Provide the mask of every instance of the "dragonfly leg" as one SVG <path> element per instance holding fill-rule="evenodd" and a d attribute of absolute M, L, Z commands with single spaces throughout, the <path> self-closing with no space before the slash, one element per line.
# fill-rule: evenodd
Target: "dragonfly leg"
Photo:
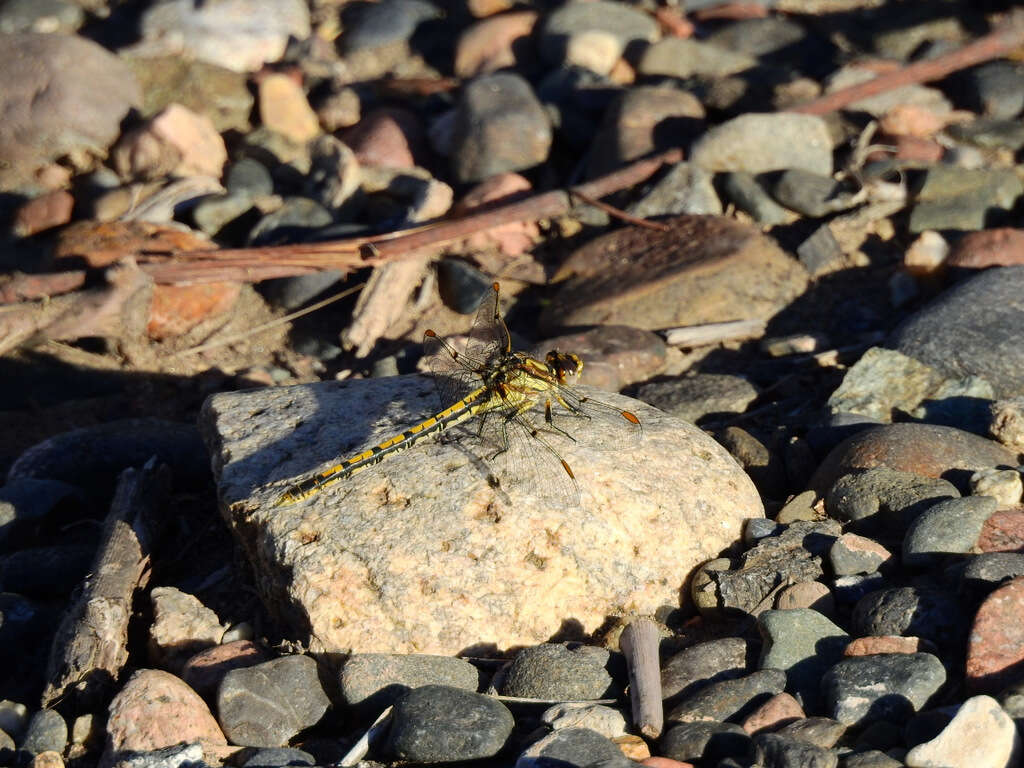
<path fill-rule="evenodd" d="M 545 401 L 545 422 L 549 428 L 561 434 L 570 440 L 576 443 L 576 438 L 554 423 L 552 411 L 552 403 L 550 398 Z M 558 400 L 570 413 L 574 413 L 559 396 Z"/>

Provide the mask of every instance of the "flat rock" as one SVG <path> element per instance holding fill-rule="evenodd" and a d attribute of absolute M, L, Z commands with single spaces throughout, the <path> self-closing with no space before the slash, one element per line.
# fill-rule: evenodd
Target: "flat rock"
<path fill-rule="evenodd" d="M 943 478 L 951 481 L 958 488 L 966 491 L 969 475 L 975 471 L 998 466 L 1016 466 L 1017 455 L 998 443 L 952 427 L 924 424 L 898 423 L 868 428 L 849 437 L 834 448 L 822 462 L 810 480 L 809 486 L 821 495 L 827 493 L 838 479 L 849 473 L 875 467 L 884 467 L 933 478 Z"/>
<path fill-rule="evenodd" d="M 69 154 L 95 153 L 102 156 L 120 133 L 120 124 L 131 108 L 141 106 L 142 93 L 129 67 L 121 60 L 94 42 L 74 35 L 25 33 L 0 35 L 0 70 L 5 74 L 0 89 L 0 111 L 4 116 L 0 128 L 0 188 L 12 189 L 31 182 L 34 172 L 46 163 Z"/>
<path fill-rule="evenodd" d="M 612 697 L 620 693 L 607 668 L 609 664 L 609 651 L 591 646 L 568 647 L 560 644 L 545 643 L 521 650 L 507 670 L 501 691 L 504 695 L 529 698 L 563 700 L 590 700 Z"/>
<path fill-rule="evenodd" d="M 931 654 L 917 653 L 913 654 L 882 654 L 844 659 L 833 666 L 823 677 L 822 690 L 829 716 L 846 725 L 866 726 L 879 720 L 901 720 L 923 708 L 945 681 L 946 674 L 940 660 Z"/>
<path fill-rule="evenodd" d="M 821 117 L 788 113 L 762 114 L 751 113 L 734 118 L 708 130 L 692 149 L 690 160 L 696 165 L 715 172 L 742 171 L 754 174 L 777 170 L 800 169 L 824 175 L 832 174 L 832 140 L 825 122 Z"/>
<path fill-rule="evenodd" d="M 653 330 L 721 321 L 770 318 L 805 290 L 807 272 L 758 229 L 724 217 L 683 215 L 664 221 L 670 229 L 662 233 L 634 226 L 624 227 L 592 240 L 569 256 L 559 273 L 571 276 L 541 315 L 540 324 L 545 328 L 610 324 L 621 324 Z"/>
<path fill-rule="evenodd" d="M 475 692 L 480 685 L 480 674 L 474 666 L 465 660 L 452 657 L 423 654 L 353 654 L 346 661 L 340 675 L 340 688 L 343 699 L 349 705 L 379 712 L 410 690 L 426 685 L 444 685 Z"/>
<path fill-rule="evenodd" d="M 709 720 L 719 721 L 742 719 L 773 696 L 782 692 L 786 686 L 786 672 L 776 669 L 762 669 L 739 678 L 712 683 L 680 702 L 666 714 L 666 722 L 689 722 Z"/>
<path fill-rule="evenodd" d="M 410 691 L 396 702 L 392 715 L 392 722 L 387 739 L 388 751 L 400 760 L 418 763 L 450 762 L 481 759 L 493 756 L 504 747 L 514 725 L 513 716 L 505 706 L 495 698 L 455 688 L 438 685 L 428 685 Z"/>
<path fill-rule="evenodd" d="M 546 487 L 523 487 L 530 474 L 499 472 L 500 487 L 488 482 L 486 460 L 493 452 L 467 438 L 456 443 L 423 441 L 408 452 L 329 487 L 305 503 L 275 508 L 274 503 L 295 479 L 410 428 L 437 410 L 434 387 L 426 378 L 411 376 L 218 394 L 206 403 L 202 423 L 213 455 L 223 512 L 262 578 L 259 585 L 267 605 L 328 650 L 453 654 L 481 644 L 531 645 L 553 636 L 567 619 L 578 621 L 581 634 L 592 632 L 612 613 L 652 613 L 663 604 L 676 604 L 688 572 L 739 537 L 743 519 L 764 514 L 754 486 L 728 454 L 702 431 L 638 402 L 607 393 L 594 393 L 600 400 L 632 409 L 644 426 L 638 450 L 611 452 L 578 429 L 576 443 L 550 438 L 574 470 L 583 494 L 580 507 L 544 502 Z M 557 462 L 544 455 L 529 460 L 541 473 L 562 479 Z"/>
<path fill-rule="evenodd" d="M 889 336 L 888 345 L 941 371 L 949 376 L 963 377 L 969 375 L 981 376 L 992 385 L 998 398 L 1024 394 L 1024 347 L 1020 344 L 1019 331 L 1024 325 L 1024 265 L 986 270 L 944 293 L 906 321 Z"/>
<path fill-rule="evenodd" d="M 670 706 L 713 682 L 740 677 L 750 670 L 751 645 L 740 637 L 727 637 L 696 644 L 679 652 L 665 662 L 661 670 L 662 693 L 666 706 Z"/>

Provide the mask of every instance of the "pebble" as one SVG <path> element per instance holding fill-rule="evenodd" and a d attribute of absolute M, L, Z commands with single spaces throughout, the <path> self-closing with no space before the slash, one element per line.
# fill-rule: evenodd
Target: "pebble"
<path fill-rule="evenodd" d="M 626 735 L 628 725 L 624 713 L 618 709 L 607 706 L 583 703 L 562 703 L 548 708 L 541 716 L 541 721 L 553 730 L 573 728 L 584 728 L 599 733 L 609 739 L 615 739 Z"/>
<path fill-rule="evenodd" d="M 758 664 L 760 668 L 784 670 L 787 674 L 787 691 L 795 695 L 803 707 L 816 711 L 820 704 L 820 681 L 824 672 L 840 659 L 850 638 L 847 632 L 827 618 L 812 609 L 803 608 L 788 610 L 766 610 L 758 616 L 758 629 L 764 642 Z"/>
<path fill-rule="evenodd" d="M 289 140 L 298 143 L 311 140 L 321 132 L 317 116 L 309 104 L 301 84 L 287 74 L 281 73 L 272 73 L 264 76 L 259 80 L 257 90 L 257 102 L 261 122 L 267 129 L 279 133 Z"/>
<path fill-rule="evenodd" d="M 63 190 L 55 190 L 31 199 L 19 207 L 11 227 L 12 233 L 19 238 L 28 237 L 55 227 L 68 223 L 71 219 L 72 211 L 75 201 L 71 194 Z"/>
<path fill-rule="evenodd" d="M 451 161 L 454 175 L 461 182 L 479 181 L 496 174 L 530 168 L 546 160 L 551 147 L 552 133 L 549 118 L 527 82 L 519 76 L 511 73 L 496 73 L 476 78 L 463 89 L 455 120 Z"/>
<path fill-rule="evenodd" d="M 903 540 L 902 561 L 906 566 L 914 568 L 926 568 L 940 566 L 948 554 L 966 554 L 973 550 L 980 536 L 985 520 L 995 512 L 998 506 L 996 500 L 989 496 L 971 496 L 963 498 L 940 501 L 926 510 L 911 523 Z"/>
<path fill-rule="evenodd" d="M 1019 619 L 1024 608 L 1024 578 L 1018 576 L 1000 586 L 985 598 L 975 614 L 967 644 L 966 677 L 967 687 L 972 692 L 996 694 L 1011 683 L 1019 682 L 1021 665 L 1024 661 L 1024 629 Z"/>
<path fill-rule="evenodd" d="M 944 263 L 949 267 L 956 267 L 970 269 L 980 269 L 992 266 L 1024 265 L 1024 230 L 1011 228 L 993 228 L 975 232 L 967 233 L 952 246 Z"/>
<path fill-rule="evenodd" d="M 829 175 L 815 173 L 800 169 L 789 169 L 780 174 L 772 188 L 773 195 L 777 201 L 786 207 L 807 216 L 818 218 L 838 209 L 836 205 L 836 198 L 840 190 L 840 185 Z"/>
<path fill-rule="evenodd" d="M 1024 553 L 1012 552 L 991 552 L 975 555 L 968 560 L 961 576 L 961 584 L 970 592 L 983 595 L 989 592 L 1003 582 L 1018 576 L 1024 576 Z"/>
<path fill-rule="evenodd" d="M 1017 199 L 1024 191 L 1024 184 L 1013 170 L 988 168 L 975 170 L 938 165 L 927 170 L 917 197 L 917 202 L 911 212 L 908 228 L 914 234 L 929 230 L 983 230 L 987 225 L 998 224 L 1000 211 L 1009 212 Z M 1001 218 L 1009 220 L 1005 212 Z"/>
<path fill-rule="evenodd" d="M 971 475 L 970 482 L 972 494 L 994 498 L 999 508 L 1012 507 L 1021 503 L 1024 492 L 1024 486 L 1020 471 L 1013 469 L 993 469 L 981 470 Z"/>
<path fill-rule="evenodd" d="M 939 114 L 948 114 L 952 109 L 952 105 L 939 90 L 920 85 L 912 84 L 898 87 L 851 103 L 844 108 L 867 112 L 873 115 L 882 116 L 895 107 L 908 104 L 917 106 Z M 896 68 L 901 65 L 893 61 L 890 66 L 879 68 L 860 67 L 855 64 L 846 66 L 833 73 L 827 80 L 826 93 L 831 93 L 835 91 L 871 80 L 888 70 Z"/>
<path fill-rule="evenodd" d="M 150 46 L 147 52 L 178 53 L 237 72 L 256 72 L 262 65 L 279 60 L 284 53 L 289 37 L 304 41 L 310 34 L 310 20 L 308 6 L 301 0 L 225 0 L 197 5 L 191 0 L 161 0 L 144 9 L 138 22 L 143 44 Z"/>
<path fill-rule="evenodd" d="M 762 18 L 743 19 L 724 26 L 706 38 L 707 43 L 733 51 L 741 52 L 754 57 L 761 57 L 799 44 L 808 35 L 803 26 L 794 20 L 783 16 L 771 16 Z"/>
<path fill-rule="evenodd" d="M 66 721 L 55 709 L 43 709 L 36 712 L 29 720 L 25 731 L 20 740 L 19 747 L 20 751 L 29 755 L 35 756 L 48 751 L 62 753 L 67 745 L 68 733 L 68 727 Z"/>
<path fill-rule="evenodd" d="M 726 448 L 752 479 L 760 492 L 765 498 L 776 499 L 785 498 L 787 491 L 785 470 L 778 452 L 769 450 L 764 444 L 753 435 L 739 427 L 730 426 L 714 434 L 716 441 Z M 789 522 L 784 518 L 782 522 Z"/>
<path fill-rule="evenodd" d="M 221 623 L 216 614 L 204 605 L 194 596 L 183 592 L 173 587 L 156 587 L 149 592 L 153 613 L 153 622 L 149 628 L 148 646 L 152 663 L 175 673 L 180 673 L 186 661 L 200 651 L 216 646 L 221 640 L 227 627 Z"/>
<path fill-rule="evenodd" d="M 424 654 L 387 654 L 357 653 L 348 657 L 340 673 L 340 693 L 346 704 L 376 713 L 380 712 L 410 690 L 427 685 L 441 685 L 476 692 L 480 684 L 480 672 L 469 662 L 452 657 Z"/>
<path fill-rule="evenodd" d="M 870 636 L 866 637 L 853 638 L 844 651 L 844 656 L 866 656 L 875 654 L 904 653 L 914 653 L 923 652 L 937 655 L 937 649 L 934 643 L 925 639 L 917 637 L 889 636 Z"/>
<path fill-rule="evenodd" d="M 784 692 L 774 696 L 745 718 L 742 724 L 743 730 L 752 735 L 763 732 L 771 732 L 806 717 L 799 701 L 789 694 Z"/>
<path fill-rule="evenodd" d="M 517 56 L 516 49 L 521 49 L 532 33 L 539 15 L 534 11 L 525 10 L 495 16 L 475 23 L 464 31 L 459 39 L 455 53 L 454 70 L 457 77 L 470 78 L 516 65 L 518 58 L 524 58 L 521 53 Z"/>
<path fill-rule="evenodd" d="M 690 162 L 714 172 L 740 171 L 755 174 L 778 170 L 799 169 L 829 177 L 833 171 L 832 140 L 826 123 L 822 118 L 809 115 L 779 113 L 775 114 L 750 114 L 742 115 L 710 128 L 691 148 Z"/>
<path fill-rule="evenodd" d="M 706 215 L 722 215 L 723 207 L 713 184 L 713 175 L 687 163 L 678 163 L 648 189 L 639 200 L 629 206 L 627 213 L 642 218 L 650 218 L 683 214 Z"/>
<path fill-rule="evenodd" d="M 529 698 L 563 700 L 585 700 L 600 699 L 616 695 L 616 686 L 608 670 L 610 656 L 608 652 L 594 647 L 581 645 L 574 648 L 559 644 L 547 643 L 523 649 L 519 652 L 506 672 L 501 690 L 504 695 Z"/>
<path fill-rule="evenodd" d="M 301 241 L 305 237 L 313 235 L 316 231 L 329 225 L 334 221 L 332 214 L 321 204 L 307 197 L 287 197 L 279 209 L 262 217 L 249 233 L 250 244 L 254 246 L 275 245 L 287 242 Z"/>
<path fill-rule="evenodd" d="M 77 36 L 26 32 L 6 36 L 0 54 L 0 71 L 5 72 L 5 86 L 0 91 L 0 110 L 4 115 L 0 136 L 5 161 L 0 168 L 0 188 L 34 190 L 36 173 L 49 162 L 68 155 L 81 157 L 89 153 L 104 154 L 119 135 L 121 122 L 131 108 L 141 106 L 141 91 L 128 66 L 118 58 L 94 42 Z"/>
<path fill-rule="evenodd" d="M 905 761 L 910 768 L 1002 768 L 1011 765 L 1019 759 L 1022 747 L 1021 737 L 1013 721 L 994 698 L 982 695 L 969 698 L 960 706 L 952 720 L 934 739 L 916 746 L 907 753 Z"/>
<path fill-rule="evenodd" d="M 584 768 L 584 766 L 602 766 L 606 768 L 629 768 L 633 763 L 625 757 L 615 743 L 595 732 L 581 728 L 559 730 L 541 738 L 522 751 L 515 763 L 515 768 L 545 768 L 545 766 L 557 765 L 566 768 Z"/>
<path fill-rule="evenodd" d="M 778 730 L 778 734 L 825 748 L 830 748 L 836 745 L 843 736 L 847 729 L 846 725 L 830 718 L 817 716 L 804 718 L 788 724 Z"/>
<path fill-rule="evenodd" d="M 841 764 L 843 768 L 902 768 L 904 763 L 896 759 L 877 749 L 869 749 L 867 750 L 847 755 L 843 758 Z"/>
<path fill-rule="evenodd" d="M 907 586 L 883 589 L 870 593 L 857 602 L 851 620 L 851 630 L 854 635 L 902 635 L 920 637 L 931 641 L 941 648 L 955 647 L 964 638 L 968 619 L 956 595 L 938 588 Z"/>
<path fill-rule="evenodd" d="M 1009 510 L 1001 510 L 990 516 L 986 521 L 978 541 L 978 549 L 982 552 L 1005 552 L 1024 551 L 1024 509 L 1017 508 Z"/>
<path fill-rule="evenodd" d="M 23 704 L 3 698 L 0 702 L 0 728 L 8 737 L 19 739 L 21 738 L 29 722 L 28 708 Z"/>
<path fill-rule="evenodd" d="M 421 154 L 425 138 L 423 129 L 416 115 L 406 110 L 395 108 L 377 108 L 367 112 L 358 123 L 344 133 L 345 144 L 351 148 L 359 162 L 364 165 L 376 165 L 391 168 L 412 168 L 416 166 L 416 155 Z"/>
<path fill-rule="evenodd" d="M 752 648 L 748 642 L 738 637 L 727 637 L 696 644 L 673 655 L 661 666 L 661 678 L 662 696 L 667 708 L 712 683 L 743 676 L 751 666 Z"/>
<path fill-rule="evenodd" d="M 135 671 L 114 697 L 110 705 L 106 728 L 107 738 L 106 759 L 113 759 L 127 752 L 146 752 L 186 742 L 198 741 L 205 746 L 213 747 L 227 743 L 217 722 L 201 698 L 178 678 L 164 671 L 149 669 Z"/>
<path fill-rule="evenodd" d="M 831 619 L 836 615 L 835 602 L 832 592 L 827 585 L 814 581 L 807 581 L 794 584 L 784 589 L 779 593 L 775 607 L 780 610 L 811 609 Z"/>
<path fill-rule="evenodd" d="M 931 654 L 917 653 L 913 654 L 881 654 L 849 658 L 840 661 L 827 671 L 822 679 L 822 691 L 828 715 L 843 724 L 862 727 L 880 720 L 897 721 L 908 717 L 925 706 L 946 680 L 946 673 L 940 660 Z"/>
<path fill-rule="evenodd" d="M 216 693 L 225 674 L 232 669 L 251 666 L 270 660 L 268 653 L 250 640 L 237 640 L 212 647 L 197 653 L 186 661 L 181 670 L 181 678 L 210 704 L 215 701 Z"/>
<path fill-rule="evenodd" d="M 6 555 L 0 562 L 0 591 L 20 593 L 34 598 L 61 597 L 70 594 L 90 572 L 95 554 L 95 543 L 90 536 L 89 541 L 36 547 L 27 547 Z"/>
<path fill-rule="evenodd" d="M 705 720 L 674 724 L 662 735 L 659 743 L 660 751 L 666 756 L 675 760 L 684 761 L 704 760 L 711 764 L 727 758 L 741 758 L 746 756 L 751 748 L 750 736 L 743 728 L 736 724 Z"/>
<path fill-rule="evenodd" d="M 220 722 L 225 734 L 234 744 L 261 747 L 282 747 L 300 731 L 317 723 L 331 704 L 320 683 L 318 665 L 310 656 L 290 655 L 246 667 L 232 669 L 225 674 L 217 692 L 217 709 Z"/>
<path fill-rule="evenodd" d="M 807 768 L 835 768 L 838 764 L 838 755 L 830 750 L 779 734 L 771 733 L 765 733 L 754 736 L 753 743 L 758 764 L 768 768 L 784 768 L 788 766 L 807 766 Z"/>
<path fill-rule="evenodd" d="M 846 533 L 838 537 L 829 552 L 829 561 L 833 572 L 838 576 L 874 573 L 885 566 L 892 564 L 892 553 L 877 542 L 871 539 L 851 533 Z"/>
<path fill-rule="evenodd" d="M 387 751 L 394 757 L 402 761 L 431 763 L 467 760 L 480 760 L 493 756 L 505 746 L 514 726 L 513 716 L 503 704 L 492 697 L 444 685 L 427 685 L 410 690 L 395 702 L 390 729 L 387 738 Z"/>
<path fill-rule="evenodd" d="M 758 182 L 752 173 L 741 171 L 723 173 L 724 179 L 722 187 L 727 199 L 763 226 L 772 226 L 787 222 L 791 216 L 783 207 L 778 204 Z"/>
<path fill-rule="evenodd" d="M 979 469 L 1002 465 L 1011 466 L 1015 464 L 1016 456 L 996 442 L 950 427 L 926 424 L 900 423 L 872 427 L 856 433 L 835 447 L 822 462 L 810 480 L 810 488 L 823 495 L 844 475 L 860 470 L 884 467 L 928 478 L 951 477 L 958 480 L 966 492 L 968 475 Z M 886 514 L 884 521 L 891 525 L 906 525 L 910 520 Z M 869 496 L 866 509 L 879 509 Z M 849 513 L 839 513 L 839 519 L 850 520 Z M 859 518 L 875 512 L 858 513 L 851 510 Z M 865 509 L 860 502 L 853 505 L 854 509 Z M 960 474 L 950 470 L 968 470 Z"/>
<path fill-rule="evenodd" d="M 708 684 L 696 692 L 681 699 L 666 715 L 666 722 L 681 723 L 705 720 L 725 721 L 731 719 L 743 719 L 773 696 L 782 692 L 786 686 L 786 673 L 778 669 L 763 669 L 734 679 L 728 679 Z"/>
<path fill-rule="evenodd" d="M 399 42 L 407 41 L 422 23 L 440 16 L 441 12 L 437 6 L 425 0 L 383 0 L 385 1 L 353 8 L 345 17 L 345 30 L 342 36 L 342 44 L 347 53 L 379 48 Z"/>
<path fill-rule="evenodd" d="M 658 25 L 651 16 L 627 5 L 606 0 L 594 0 L 590 2 L 569 2 L 549 14 L 540 25 L 538 36 L 539 53 L 547 62 L 557 65 L 567 63 L 585 66 L 587 60 L 573 61 L 567 56 L 574 47 L 574 38 L 585 35 L 587 40 L 593 40 L 593 33 L 603 33 L 612 37 L 621 51 L 645 42 L 654 42 L 658 36 Z"/>
<path fill-rule="evenodd" d="M 638 398 L 678 417 L 694 423 L 705 417 L 722 418 L 726 414 L 742 414 L 758 395 L 758 390 L 749 380 L 741 376 L 721 374 L 697 373 L 671 380 L 663 380 L 642 385 L 636 390 Z"/>
<path fill-rule="evenodd" d="M 841 268 L 845 258 L 842 248 L 828 225 L 824 224 L 815 229 L 810 236 L 797 247 L 797 255 L 801 264 L 805 267 L 809 274 L 816 277 Z M 787 204 L 791 207 L 802 203 L 792 199 Z"/>
<path fill-rule="evenodd" d="M 311 754 L 300 749 L 285 747 L 255 749 L 250 756 L 241 764 L 239 768 L 278 768 L 282 766 L 317 766 L 317 759 Z"/>
<path fill-rule="evenodd" d="M 972 103 L 971 107 L 988 116 L 999 119 L 1012 119 L 1024 111 L 1024 87 L 1020 86 L 1024 78 L 1024 67 L 1020 63 L 1004 60 L 996 60 L 967 70 L 964 74 L 965 86 L 965 94 Z"/>
<path fill-rule="evenodd" d="M 1024 389 L 1024 366 L 1016 332 L 1024 321 L 1024 268 L 1013 266 L 986 270 L 949 290 L 915 314 L 893 332 L 888 341 L 890 346 L 951 376 L 977 375 L 991 383 L 997 397 L 1013 396 Z"/>
<path fill-rule="evenodd" d="M 85 12 L 82 7 L 66 0 L 7 0 L 0 9 L 0 33 L 7 34 L 30 32 L 51 34 L 55 33 L 70 34 L 80 28 L 85 20 Z"/>
<path fill-rule="evenodd" d="M 637 68 L 638 73 L 649 76 L 667 76 L 683 79 L 696 75 L 708 77 L 719 77 L 734 74 L 753 67 L 757 59 L 749 54 L 703 41 L 670 37 L 654 43 L 645 50 L 640 59 Z"/>

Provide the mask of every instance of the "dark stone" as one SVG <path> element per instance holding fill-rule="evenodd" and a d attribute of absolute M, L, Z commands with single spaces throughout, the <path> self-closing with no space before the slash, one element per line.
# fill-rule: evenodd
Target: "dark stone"
<path fill-rule="evenodd" d="M 506 673 L 502 688 L 503 695 L 530 698 L 556 700 L 590 700 L 615 696 L 619 689 L 608 670 L 610 655 L 608 651 L 592 646 L 578 646 L 571 648 L 564 645 L 546 643 L 524 649 L 518 653 Z"/>
<path fill-rule="evenodd" d="M 832 270 L 844 260 L 843 251 L 828 225 L 821 225 L 805 240 L 796 248 L 798 259 L 812 276 L 816 276 Z"/>
<path fill-rule="evenodd" d="M 350 655 L 341 671 L 340 680 L 341 695 L 347 704 L 378 713 L 409 691 L 427 685 L 442 685 L 476 692 L 480 684 L 480 675 L 477 669 L 467 661 L 452 657 L 421 654 L 381 654 L 361 653 Z"/>
<path fill-rule="evenodd" d="M 902 561 L 906 566 L 920 568 L 936 566 L 951 555 L 966 555 L 975 547 L 985 522 L 997 510 L 998 504 L 995 498 L 988 496 L 970 496 L 962 498 L 941 501 L 926 510 L 911 523 L 903 540 Z"/>
<path fill-rule="evenodd" d="M 45 751 L 55 751 L 62 754 L 67 744 L 68 734 L 67 723 L 59 713 L 51 709 L 44 709 L 35 713 L 31 718 L 18 748 L 23 752 L 33 756 Z"/>
<path fill-rule="evenodd" d="M 399 760 L 428 763 L 483 759 L 495 755 L 505 746 L 515 722 L 508 709 L 495 698 L 447 686 L 427 685 L 408 692 L 395 703 L 387 744 L 389 753 Z"/>
<path fill-rule="evenodd" d="M 782 173 L 773 185 L 773 194 L 776 200 L 787 208 L 807 216 L 816 218 L 824 216 L 831 211 L 829 203 L 836 194 L 839 187 L 838 183 L 830 176 L 813 173 L 800 169 L 791 169 Z"/>
<path fill-rule="evenodd" d="M 888 345 L 931 366 L 952 377 L 981 376 L 992 385 L 998 397 L 1011 397 L 1024 393 L 1024 345 L 1020 344 L 1020 330 L 1024 325 L 1024 265 L 988 269 L 947 291 L 906 321 L 891 334 Z"/>
<path fill-rule="evenodd" d="M 783 499 L 789 494 L 785 468 L 782 460 L 777 451 L 773 451 L 754 436 L 740 427 L 730 426 L 715 433 L 714 437 L 740 464 L 751 478 L 760 493 L 765 497 L 772 499 Z"/>
<path fill-rule="evenodd" d="M 975 555 L 969 559 L 961 575 L 961 583 L 963 587 L 976 597 L 981 597 L 1009 579 L 1024 575 L 1024 553 L 1010 552 L 992 552 Z"/>
<path fill-rule="evenodd" d="M 443 259 L 437 263 L 438 290 L 444 304 L 456 312 L 466 315 L 472 314 L 492 291 L 493 280 L 474 266 L 460 259 Z"/>
<path fill-rule="evenodd" d="M 840 768 L 903 768 L 904 763 L 891 757 L 884 752 L 877 750 L 870 750 L 866 751 L 854 753 L 845 755 L 840 762 Z"/>
<path fill-rule="evenodd" d="M 786 672 L 774 669 L 763 669 L 740 678 L 711 683 L 678 703 L 667 715 L 666 722 L 691 722 L 697 720 L 741 720 L 776 694 L 781 693 L 786 688 Z"/>
<path fill-rule="evenodd" d="M 834 746 L 848 729 L 846 725 L 830 718 L 822 717 L 808 717 L 788 724 L 779 729 L 776 733 L 787 737 L 826 748 L 830 748 Z"/>
<path fill-rule="evenodd" d="M 838 755 L 832 750 L 774 733 L 754 735 L 753 741 L 759 765 L 765 768 L 835 768 L 838 763 Z"/>
<path fill-rule="evenodd" d="M 823 677 L 822 686 L 826 709 L 831 717 L 847 725 L 866 726 L 880 720 L 898 721 L 906 719 L 925 706 L 946 680 L 946 673 L 941 661 L 933 655 L 924 653 L 904 654 L 896 653 L 846 658 L 834 665 Z"/>
<path fill-rule="evenodd" d="M 872 529 L 902 532 L 910 522 L 926 509 L 945 499 L 958 498 L 960 494 L 954 486 L 945 480 L 926 477 L 885 467 L 877 467 L 864 471 L 845 475 L 836 481 L 829 490 L 825 499 L 826 510 L 831 517 L 844 523 L 866 522 L 858 526 L 858 530 L 865 531 Z M 871 518 L 869 525 L 865 518 Z"/>
<path fill-rule="evenodd" d="M 583 728 L 566 728 L 557 730 L 528 747 L 520 756 L 516 764 L 533 766 L 535 768 L 628 768 L 634 765 L 611 740 L 594 731 Z"/>
<path fill-rule="evenodd" d="M 729 757 L 741 759 L 750 755 L 752 748 L 750 736 L 738 724 L 713 721 L 694 721 L 671 726 L 660 738 L 660 755 L 676 760 L 692 762 L 699 759 L 714 765 L 716 761 Z"/>
<path fill-rule="evenodd" d="M 960 647 L 967 629 L 967 617 L 956 596 L 945 590 L 916 587 L 897 587 L 868 594 L 856 604 L 851 621 L 853 633 L 858 636 L 881 636 L 890 635 L 922 637 L 933 641 L 940 648 L 955 649 Z"/>
<path fill-rule="evenodd" d="M 220 724 L 226 736 L 233 744 L 261 747 L 281 747 L 300 731 L 315 724 L 325 713 L 330 703 L 320 682 L 318 665 L 310 656 L 292 655 L 248 667 L 227 671 L 217 692 L 217 708 Z"/>
<path fill-rule="evenodd" d="M 40 520 L 60 510 L 67 510 L 73 513 L 83 512 L 85 499 L 80 489 L 72 485 L 55 480 L 21 477 L 11 479 L 0 488 L 0 549 L 11 538 L 29 530 L 34 521 Z"/>
<path fill-rule="evenodd" d="M 636 8 L 607 0 L 600 0 L 589 3 L 565 3 L 546 15 L 538 31 L 539 46 L 543 58 L 551 64 L 561 64 L 565 58 L 566 47 L 570 38 L 583 32 L 603 32 L 616 36 L 624 50 L 631 45 L 653 42 L 658 36 L 657 25 L 652 17 Z"/>
<path fill-rule="evenodd" d="M 809 608 L 785 610 L 766 610 L 758 618 L 758 628 L 764 640 L 759 666 L 763 668 L 784 670 L 787 675 L 786 689 L 800 701 L 805 710 L 817 710 L 820 706 L 820 681 L 824 672 L 840 659 L 850 639 L 848 634 L 823 615 Z"/>
<path fill-rule="evenodd" d="M 1007 60 L 997 60 L 978 66 L 966 71 L 963 76 L 965 87 L 965 102 L 969 108 L 998 119 L 1013 119 L 1024 109 L 1024 67 L 1020 63 Z"/>
<path fill-rule="evenodd" d="M 273 179 L 268 169 L 256 159 L 250 158 L 242 158 L 229 167 L 226 174 L 225 185 L 229 192 L 235 194 L 246 194 L 250 196 L 269 195 L 273 193 L 274 189 Z"/>
<path fill-rule="evenodd" d="M 424 0 L 384 0 L 378 3 L 356 3 L 345 15 L 345 30 L 341 41 L 346 52 L 377 48 L 390 44 L 408 40 L 422 22 L 441 16 L 441 12 L 436 6 Z"/>
<path fill-rule="evenodd" d="M 723 174 L 722 190 L 727 199 L 752 217 L 762 226 L 774 226 L 785 222 L 791 217 L 768 193 L 751 173 L 737 171 Z"/>
<path fill-rule="evenodd" d="M 95 552 L 95 543 L 81 543 L 27 548 L 12 553 L 0 559 L 0 591 L 20 593 L 35 597 L 67 597 L 87 574 L 92 564 Z M 92 539 L 96 538 L 90 535 L 82 538 Z"/>
<path fill-rule="evenodd" d="M 665 707 L 669 708 L 711 683 L 739 677 L 747 673 L 753 664 L 754 650 L 748 641 L 738 637 L 726 637 L 697 644 L 679 652 L 665 662 L 661 670 L 662 695 Z"/>
<path fill-rule="evenodd" d="M 240 768 L 278 768 L 282 766 L 317 766 L 317 761 L 314 756 L 300 749 L 284 747 L 278 748 L 266 748 L 256 750 L 241 763 Z"/>
<path fill-rule="evenodd" d="M 671 379 L 665 379 L 640 385 L 635 393 L 637 398 L 684 420 L 695 423 L 705 418 L 716 419 L 743 413 L 758 396 L 758 389 L 745 377 L 726 374 L 698 373 Z"/>
<path fill-rule="evenodd" d="M 942 732 L 951 721 L 956 713 L 956 707 L 925 710 L 916 714 L 905 723 L 902 734 L 902 741 L 906 747 L 910 748 L 932 740 Z"/>
<path fill-rule="evenodd" d="M 278 245 L 303 241 L 318 230 L 330 225 L 333 221 L 333 215 L 319 203 L 309 198 L 297 196 L 286 198 L 281 208 L 264 216 L 249 233 L 249 245 L 254 246 L 263 246 Z"/>

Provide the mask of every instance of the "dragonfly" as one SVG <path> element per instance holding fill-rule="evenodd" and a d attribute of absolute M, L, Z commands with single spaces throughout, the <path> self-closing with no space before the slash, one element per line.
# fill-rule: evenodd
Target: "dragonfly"
<path fill-rule="evenodd" d="M 476 437 L 490 442 L 496 449 L 489 459 L 502 457 L 519 484 L 541 497 L 571 506 L 579 503 L 580 488 L 575 474 L 552 440 L 563 438 L 575 443 L 584 430 L 595 437 L 604 448 L 620 450 L 642 438 L 642 423 L 634 413 L 591 398 L 573 387 L 584 367 L 579 355 L 551 350 L 542 360 L 512 349 L 512 338 L 500 311 L 500 285 L 496 281 L 478 310 L 463 350 L 428 329 L 424 337 L 424 352 L 442 404 L 442 410 L 405 431 L 294 484 L 279 497 L 275 506 L 289 505 L 309 499 L 327 487 L 351 477 L 428 438 L 438 436 L 459 425 L 477 420 Z"/>

